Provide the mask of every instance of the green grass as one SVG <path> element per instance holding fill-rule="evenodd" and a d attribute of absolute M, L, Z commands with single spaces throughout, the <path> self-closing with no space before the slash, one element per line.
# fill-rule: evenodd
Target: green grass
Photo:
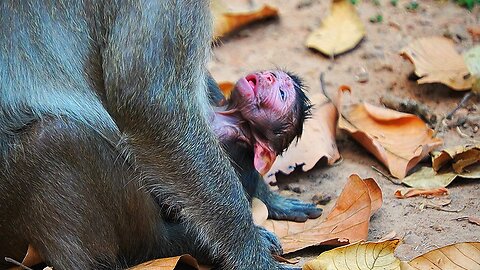
<path fill-rule="evenodd" d="M 465 6 L 467 9 L 472 10 L 473 8 L 476 4 L 480 4 L 480 0 L 456 0 L 457 3 L 462 6 Z"/>

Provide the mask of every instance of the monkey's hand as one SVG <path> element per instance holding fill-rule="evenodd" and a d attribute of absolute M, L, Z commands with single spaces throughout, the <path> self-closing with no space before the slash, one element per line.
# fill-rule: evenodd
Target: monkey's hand
<path fill-rule="evenodd" d="M 281 244 L 277 236 L 273 233 L 260 226 L 256 226 L 260 234 L 262 239 L 266 244 L 269 248 L 272 254 L 280 255 L 284 252 L 283 251 Z"/>
<path fill-rule="evenodd" d="M 310 218 L 316 218 L 321 215 L 323 210 L 319 208 L 317 208 L 315 204 L 307 203 L 301 201 L 296 199 L 288 198 L 283 197 L 277 194 L 274 196 L 269 196 L 268 200 L 264 201 L 267 207 L 269 215 L 268 217 L 272 219 L 281 220 L 287 220 L 299 222 L 303 222 Z"/>

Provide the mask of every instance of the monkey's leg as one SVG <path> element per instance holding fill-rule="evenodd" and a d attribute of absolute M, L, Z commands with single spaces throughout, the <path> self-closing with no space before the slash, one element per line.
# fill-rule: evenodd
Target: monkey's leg
<path fill-rule="evenodd" d="M 153 253 L 171 255 L 166 244 L 164 250 L 157 250 L 161 241 L 159 234 L 162 229 L 156 206 L 151 197 L 139 186 L 131 164 L 121 155 L 117 145 L 114 141 L 116 136 L 66 117 L 35 122 L 24 128 L 15 140 L 11 140 L 9 146 L 7 163 L 0 165 L 0 190 L 7 195 L 0 198 L 0 237 L 1 235 L 0 254 L 3 260 L 5 253 L 12 256 L 20 262 L 25 254 L 18 253 L 27 244 L 31 244 L 48 264 L 56 269 L 114 269 L 152 257 Z M 17 250 L 16 254 L 7 253 L 9 249 Z"/>
<path fill-rule="evenodd" d="M 256 188 L 253 196 L 258 198 L 264 202 L 267 207 L 270 219 L 284 220 L 299 221 L 297 222 L 305 221 L 309 218 L 316 218 L 320 216 L 323 209 L 317 208 L 315 204 L 306 203 L 296 199 L 284 197 L 270 190 L 266 183 L 263 180 L 259 174 L 258 177 L 254 178 L 250 181 L 256 181 Z"/>

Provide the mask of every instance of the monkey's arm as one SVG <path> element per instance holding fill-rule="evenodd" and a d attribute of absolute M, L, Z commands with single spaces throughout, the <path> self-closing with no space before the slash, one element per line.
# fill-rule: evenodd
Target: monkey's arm
<path fill-rule="evenodd" d="M 256 187 L 253 196 L 259 198 L 267 207 L 269 215 L 269 218 L 273 219 L 282 220 L 301 221 L 305 221 L 309 218 L 316 218 L 320 216 L 323 209 L 317 208 L 315 204 L 306 203 L 296 199 L 284 197 L 270 190 L 268 186 L 264 181 L 260 174 L 256 173 L 256 176 L 250 179 Z"/>

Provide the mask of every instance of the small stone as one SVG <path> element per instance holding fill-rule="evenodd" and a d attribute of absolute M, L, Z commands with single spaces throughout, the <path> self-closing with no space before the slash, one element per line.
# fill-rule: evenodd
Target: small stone
<path fill-rule="evenodd" d="M 287 184 L 285 188 L 287 190 L 289 190 L 299 194 L 305 192 L 305 189 L 299 185 L 297 184 Z"/>
<path fill-rule="evenodd" d="M 479 126 L 474 126 L 473 128 L 473 132 L 476 133 L 478 132 L 479 128 Z"/>
<path fill-rule="evenodd" d="M 325 205 L 330 202 L 332 198 L 331 195 L 323 193 L 316 193 L 312 198 L 313 203 L 316 204 L 321 205 Z"/>
<path fill-rule="evenodd" d="M 369 78 L 369 74 L 365 67 L 361 67 L 355 74 L 355 78 L 357 82 L 364 83 L 368 82 Z"/>

